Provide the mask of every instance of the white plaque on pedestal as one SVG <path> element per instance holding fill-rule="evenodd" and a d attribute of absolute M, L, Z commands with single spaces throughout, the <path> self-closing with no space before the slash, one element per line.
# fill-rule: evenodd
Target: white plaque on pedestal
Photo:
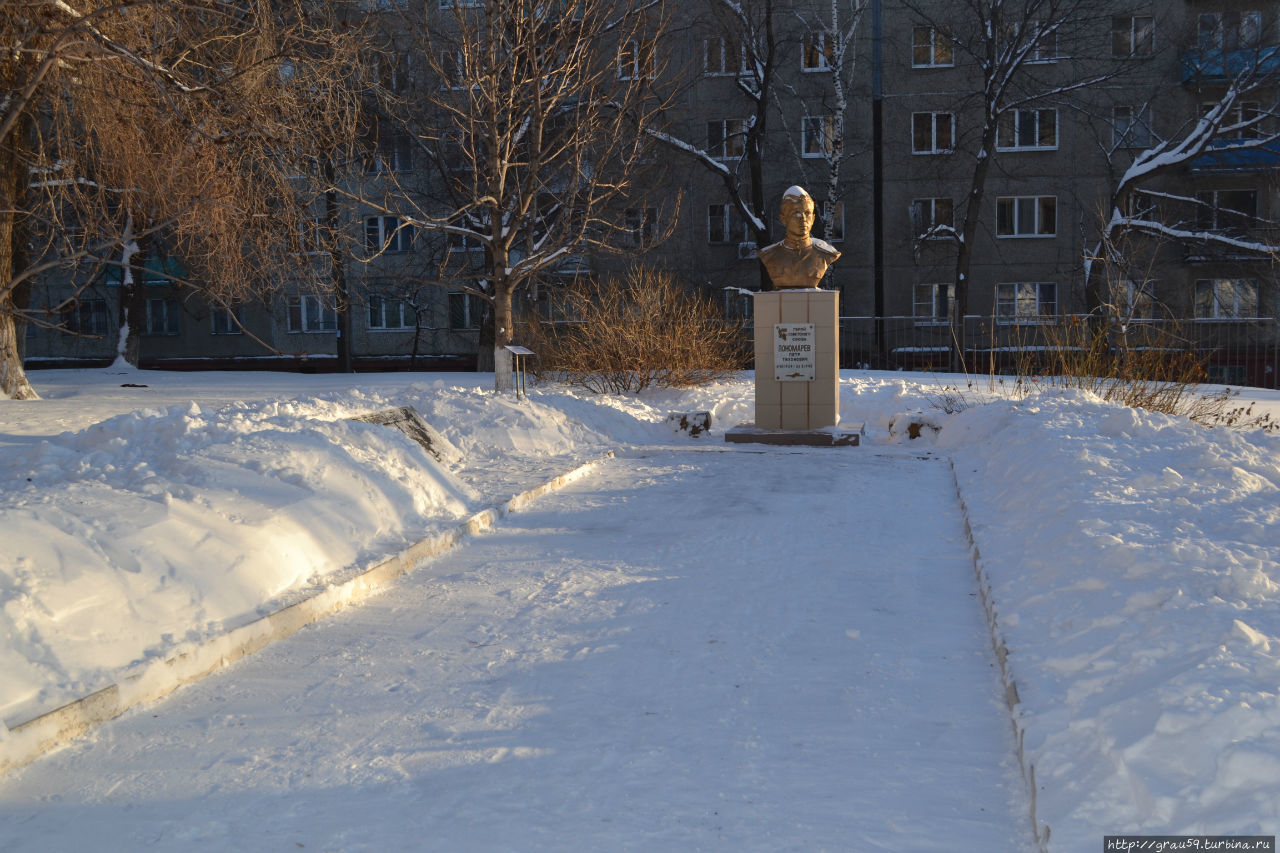
<path fill-rule="evenodd" d="M 774 325 L 774 356 L 775 378 L 779 381 L 813 381 L 816 373 L 816 348 L 815 323 L 780 323 Z"/>

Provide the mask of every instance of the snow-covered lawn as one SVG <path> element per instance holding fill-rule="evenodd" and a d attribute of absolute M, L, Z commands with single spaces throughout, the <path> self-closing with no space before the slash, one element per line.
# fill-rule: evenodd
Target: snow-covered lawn
<path fill-rule="evenodd" d="M 855 505 L 848 516 L 796 536 L 807 554 L 837 554 L 855 564 L 860 537 L 896 546 L 826 592 L 813 629 L 833 638 L 814 647 L 847 663 L 891 640 L 902 623 L 871 618 L 866 582 L 924 576 L 913 509 L 898 492 L 913 457 L 934 473 L 916 485 L 920 513 L 960 512 L 948 464 L 953 467 L 986 574 L 1020 701 L 1015 710 L 1026 766 L 1035 767 L 1037 812 L 1053 851 L 1096 851 L 1104 834 L 1278 834 L 1280 806 L 1280 436 L 1202 427 L 1049 389 L 1020 402 L 969 390 L 972 406 L 952 416 L 935 408 L 946 378 L 848 371 L 842 379 L 842 414 L 868 424 L 864 447 L 794 454 L 799 470 L 836 471 L 834 483 L 809 495 L 775 472 L 745 483 L 748 458 L 788 459 L 782 452 L 716 454 L 695 491 L 725 503 L 747 531 L 763 511 L 798 519 L 815 505 Z M 325 376 L 58 371 L 31 375 L 44 402 L 0 402 L 0 684 L 0 716 L 10 726 L 352 574 L 420 538 L 613 448 L 620 454 L 606 469 L 639 499 L 672 503 L 683 450 L 724 448 L 719 431 L 753 414 L 749 379 L 688 392 L 605 399 L 542 387 L 523 403 L 484 391 L 485 377 L 458 375 Z M 843 701 L 851 739 L 867 714 L 889 701 L 907 715 L 938 699 L 888 677 L 873 701 L 836 665 L 763 684 L 757 702 L 779 704 L 811 681 Z M 397 405 L 413 405 L 457 450 L 441 464 L 397 432 L 344 418 Z M 731 602 L 742 543 L 722 541 L 709 529 L 694 562 L 709 564 L 702 595 L 718 589 Z M 925 647 L 960 638 L 952 621 L 929 618 L 939 600 L 971 595 L 943 588 L 911 591 L 913 630 Z M 943 736 L 885 744 L 917 773 L 953 762 L 967 738 Z M 661 696 L 662 684 L 645 653 L 615 639 L 600 660 L 638 677 L 628 689 Z M 760 808 L 749 843 L 730 835 L 732 849 L 816 849 Z M 27 793 L 49 760 L 2 781 L 0 834 L 34 807 Z M 716 626 L 743 671 L 764 664 L 750 653 L 754 620 L 745 612 Z M 716 433 L 697 440 L 673 434 L 663 421 L 668 411 L 712 410 Z M 649 579 L 633 577 L 640 550 L 625 557 L 627 600 L 647 599 L 646 587 L 667 582 L 656 532 Z M 578 503 L 545 512 L 565 531 L 596 515 L 590 478 L 573 487 Z M 852 741 L 828 744 L 833 756 L 806 782 L 853 784 L 835 769 L 844 761 L 867 760 Z M 922 410 L 942 428 L 912 442 L 888 427 L 895 414 Z M 586 705 L 554 717 L 592 742 L 608 731 Z M 500 667 L 538 652 L 519 636 L 482 658 Z M 544 564 L 527 589 L 536 598 L 567 579 Z M 677 750 L 681 728 L 656 719 L 654 749 Z M 803 781 L 782 754 L 762 753 L 757 768 Z M 591 574 L 592 597 L 617 603 L 615 585 Z M 934 804 L 951 783 L 927 779 L 917 793 Z M 875 822 L 887 812 L 869 803 L 844 816 Z M 669 624 L 697 633 L 692 603 Z M 745 749 L 731 728 L 716 730 L 723 748 Z M 1007 733 L 1009 713 L 992 701 L 984 707 Z M 1279 414 L 1280 395 L 1245 391 Z M 533 697 L 516 697 L 532 718 L 544 713 Z M 472 584 L 487 563 L 456 575 L 458 584 Z M 665 841 L 616 849 L 689 849 Z M 529 849 L 494 834 L 494 849 Z M 216 710 L 188 713 L 216 727 Z M 607 708 L 636 705 L 615 695 Z M 839 490 L 857 481 L 856 501 Z M 765 840 L 769 825 L 788 835 Z M 600 557 L 598 542 L 579 557 Z M 595 500 L 608 501 L 607 477 Z M 708 691 L 708 707 L 727 698 Z"/>

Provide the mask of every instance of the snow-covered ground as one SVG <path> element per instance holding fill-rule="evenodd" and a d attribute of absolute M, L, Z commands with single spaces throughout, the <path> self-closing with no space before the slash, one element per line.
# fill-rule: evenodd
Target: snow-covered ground
<path fill-rule="evenodd" d="M 610 399 L 543 387 L 521 402 L 484 391 L 488 378 L 468 375 L 325 376 L 54 371 L 31 375 L 43 402 L 0 402 L 0 684 L 0 717 L 11 726 L 345 577 L 427 534 L 612 449 L 621 453 L 607 470 L 636 495 L 661 491 L 682 470 L 677 453 L 656 474 L 635 458 L 665 448 L 722 448 L 720 429 L 752 417 L 749 379 L 692 391 Z M 842 378 L 842 413 L 867 424 L 867 445 L 840 451 L 838 471 L 856 460 L 898 460 L 856 470 L 862 502 L 896 501 L 907 461 L 926 454 L 930 471 L 953 467 L 988 579 L 1020 701 L 1015 710 L 1026 765 L 1036 768 L 1036 809 L 1054 851 L 1096 851 L 1104 834 L 1278 834 L 1280 809 L 1280 438 L 1128 410 L 1073 392 L 1044 389 L 1024 400 L 967 389 L 968 409 L 947 416 L 938 407 L 954 378 L 848 371 Z M 838 654 L 855 656 L 872 636 L 882 641 L 897 623 L 876 622 L 852 580 L 825 594 L 836 607 L 816 610 L 818 628 L 848 644 Z M 909 504 L 875 516 L 874 541 L 901 544 L 873 567 L 887 576 L 914 576 L 923 566 Z M 453 446 L 440 463 L 395 431 L 345 418 L 401 404 L 414 406 Z M 916 772 L 945 765 L 966 738 L 941 736 L 884 745 Z M 801 535 L 806 553 L 856 554 L 860 527 L 858 514 Z M 29 767 L 2 780 L 0 803 L 5 827 L 34 808 L 37 770 Z M 813 500 L 774 474 L 755 483 L 776 514 L 800 517 Z M 953 622 L 930 618 L 940 596 L 915 589 L 914 630 L 935 643 L 956 640 Z M 695 440 L 674 434 L 663 422 L 668 411 L 712 410 L 716 433 Z M 711 465 L 697 481 L 720 501 L 739 501 L 745 487 L 740 469 Z M 959 512 L 949 471 L 918 482 L 919 512 L 938 515 L 941 501 Z M 902 709 L 934 701 L 908 679 L 887 678 L 876 699 Z M 636 691 L 661 694 L 662 681 L 615 637 L 610 665 L 643 675 Z M 712 562 L 730 601 L 738 543 L 699 549 L 700 562 Z M 889 424 L 911 410 L 942 427 L 913 441 Z M 729 849 L 807 849 L 799 835 L 746 844 L 730 833 Z M 751 638 L 758 614 L 746 611 L 717 625 L 717 632 Z M 591 506 L 568 505 L 546 523 L 572 531 Z M 784 703 L 799 682 L 773 681 L 757 701 Z M 505 666 L 527 638 L 497 645 L 484 665 Z M 588 742 L 603 735 L 586 714 L 574 721 Z M 654 748 L 669 749 L 681 732 L 659 726 Z M 1280 416 L 1280 394 L 1245 392 Z M 953 786 L 940 781 L 920 786 L 926 801 Z M 1007 730 L 1007 713 L 991 701 L 985 710 Z M 777 756 L 765 752 L 755 766 L 766 775 Z M 588 503 L 594 478 L 573 487 Z M 737 515 L 755 519 L 761 507 L 746 503 Z M 653 578 L 665 578 L 655 540 Z M 536 716 L 533 698 L 517 696 L 519 707 Z M 866 820 L 883 818 L 885 809 L 868 803 Z M 528 849 L 496 837 L 492 849 Z M 804 775 L 782 762 L 792 786 Z M 833 459 L 807 450 L 796 459 Z M 597 578 L 590 594 L 612 588 Z M 873 707 L 863 695 L 850 709 Z M 824 778 L 842 782 L 829 763 Z"/>

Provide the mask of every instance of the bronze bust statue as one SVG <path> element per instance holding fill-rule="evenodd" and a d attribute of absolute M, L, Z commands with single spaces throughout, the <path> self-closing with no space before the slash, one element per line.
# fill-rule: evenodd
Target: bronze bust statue
<path fill-rule="evenodd" d="M 814 201 L 805 190 L 798 186 L 792 186 L 784 193 L 780 208 L 780 220 L 787 231 L 783 240 L 766 247 L 758 253 L 776 289 L 817 289 L 830 264 L 842 254 L 827 242 L 809 236 L 815 217 Z"/>

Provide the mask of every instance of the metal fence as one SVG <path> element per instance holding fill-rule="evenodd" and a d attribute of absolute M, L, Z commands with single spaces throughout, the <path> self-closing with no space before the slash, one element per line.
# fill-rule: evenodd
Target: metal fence
<path fill-rule="evenodd" d="M 1280 318 L 1216 319 L 1170 319 L 1134 321 L 1124 328 L 1103 327 L 1098 317 L 1070 315 L 1029 322 L 993 322 L 990 317 L 968 316 L 964 317 L 963 347 L 965 368 L 973 372 L 1012 373 L 1049 362 L 1056 351 L 1097 334 L 1107 335 L 1107 346 L 1190 355 L 1204 364 L 1208 382 L 1277 389 L 1280 370 Z M 953 333 L 948 324 L 922 321 L 912 317 L 841 317 L 841 367 L 846 368 L 867 367 L 879 369 L 947 371 L 953 369 Z"/>

